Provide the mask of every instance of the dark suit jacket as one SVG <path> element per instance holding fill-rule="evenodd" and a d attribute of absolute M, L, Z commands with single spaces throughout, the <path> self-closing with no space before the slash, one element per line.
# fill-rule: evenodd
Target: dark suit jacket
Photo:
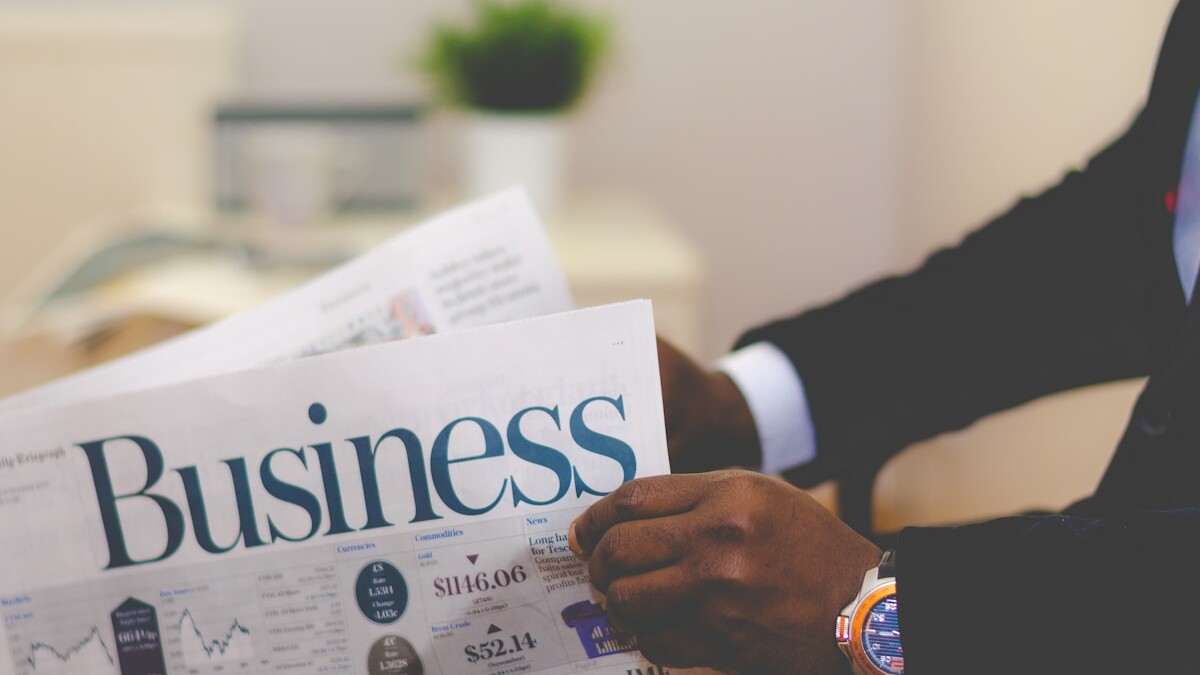
<path fill-rule="evenodd" d="M 1173 260 L 1171 208 L 1200 79 L 1200 0 L 1182 0 L 1169 27 L 1147 102 L 1129 130 L 1088 164 L 1039 197 L 1023 200 L 954 248 L 937 253 L 913 274 L 876 283 L 831 305 L 751 331 L 740 342 L 773 341 L 791 357 L 805 383 L 819 444 L 819 459 L 789 477 L 813 485 L 859 463 L 877 463 L 914 441 L 969 424 L 980 417 L 1056 391 L 1135 376 L 1150 377 L 1096 495 L 1059 516 L 1011 518 L 956 528 L 908 528 L 900 534 L 897 562 L 901 630 L 909 673 L 1117 673 L 1200 672 L 1200 577 L 1200 500 L 1200 300 L 1187 309 Z"/>

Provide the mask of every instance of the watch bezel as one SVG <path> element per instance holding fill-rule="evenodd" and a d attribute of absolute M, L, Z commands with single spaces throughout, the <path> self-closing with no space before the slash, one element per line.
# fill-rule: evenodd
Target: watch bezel
<path fill-rule="evenodd" d="M 868 656 L 863 645 L 862 632 L 870 609 L 887 597 L 896 595 L 896 583 L 894 578 L 887 578 L 880 581 L 862 596 L 856 605 L 850 618 L 848 646 L 850 659 L 862 672 L 878 675 L 894 675 L 894 673 L 882 670 Z"/>

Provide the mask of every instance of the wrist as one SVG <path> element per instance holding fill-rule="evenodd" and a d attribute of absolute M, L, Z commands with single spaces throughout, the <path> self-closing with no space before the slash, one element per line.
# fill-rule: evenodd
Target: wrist
<path fill-rule="evenodd" d="M 733 464 L 745 467 L 755 467 L 761 465 L 762 459 L 761 442 L 752 412 L 742 392 L 729 376 L 722 372 L 717 371 L 709 374 L 707 385 L 708 392 L 704 399 L 709 402 L 707 416 L 712 422 L 712 428 L 718 437 L 713 439 L 727 448 Z"/>
<path fill-rule="evenodd" d="M 838 646 L 849 660 L 855 675 L 903 675 L 905 667 L 901 638 L 895 576 L 895 552 L 889 551 L 881 556 L 878 565 L 866 571 L 857 595 L 838 615 L 835 627 L 835 635 Z"/>

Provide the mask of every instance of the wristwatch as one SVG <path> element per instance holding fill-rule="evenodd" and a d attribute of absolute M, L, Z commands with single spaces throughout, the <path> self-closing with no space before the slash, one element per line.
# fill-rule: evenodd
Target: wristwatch
<path fill-rule="evenodd" d="M 847 656 L 856 675 L 903 675 L 904 661 L 899 625 L 895 578 L 895 551 L 886 551 L 879 566 L 868 571 L 858 596 L 842 610 L 836 621 L 836 637 L 838 645 Z"/>

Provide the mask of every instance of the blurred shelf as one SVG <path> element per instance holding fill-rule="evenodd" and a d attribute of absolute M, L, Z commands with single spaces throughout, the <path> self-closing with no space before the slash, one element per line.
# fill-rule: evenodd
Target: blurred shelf
<path fill-rule="evenodd" d="M 269 227 L 248 217 L 225 217 L 214 227 L 192 233 L 203 245 L 135 266 L 109 279 L 75 299 L 57 303 L 39 316 L 40 334 L 0 344 L 0 394 L 9 393 L 134 350 L 192 327 L 212 322 L 257 305 L 378 244 L 454 203 L 441 198 L 418 212 L 390 214 L 375 213 L 342 217 L 322 226 L 290 230 Z M 584 193 L 545 218 L 547 235 L 559 259 L 577 306 L 584 307 L 636 298 L 652 299 L 658 332 L 691 353 L 702 352 L 702 298 L 706 267 L 697 246 L 672 222 L 644 199 L 626 192 Z"/>

